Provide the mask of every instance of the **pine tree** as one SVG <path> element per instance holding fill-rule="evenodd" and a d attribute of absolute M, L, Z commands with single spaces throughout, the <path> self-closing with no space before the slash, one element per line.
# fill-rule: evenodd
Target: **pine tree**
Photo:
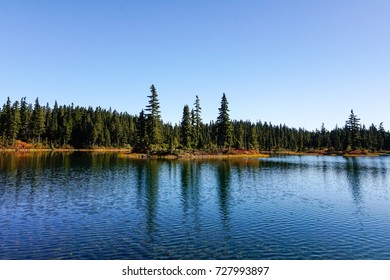
<path fill-rule="evenodd" d="M 40 106 L 38 98 L 35 101 L 34 109 L 32 113 L 30 125 L 31 129 L 31 133 L 33 138 L 33 141 L 40 143 L 41 142 L 41 138 L 45 131 L 45 116 L 44 109 Z"/>
<path fill-rule="evenodd" d="M 45 118 L 45 125 L 44 132 L 45 130 L 44 138 L 47 145 L 49 142 L 49 140 L 51 145 L 50 133 L 50 129 L 52 122 L 52 111 L 49 105 L 49 103 L 47 103 L 45 109 L 44 108 Z M 79 138 L 81 138 L 80 136 Z"/>
<path fill-rule="evenodd" d="M 190 115 L 189 106 L 187 105 L 185 105 L 183 109 L 183 114 L 180 129 L 180 142 L 183 148 L 187 149 L 191 147 L 191 119 Z"/>
<path fill-rule="evenodd" d="M 319 148 L 329 148 L 331 146 L 331 142 L 330 135 L 329 131 L 326 130 L 324 123 L 322 123 L 320 133 L 320 144 Z"/>
<path fill-rule="evenodd" d="M 245 129 L 244 131 L 244 125 L 242 121 L 239 122 L 234 124 L 234 145 L 236 149 L 240 149 L 244 148 L 245 144 L 243 143 L 247 141 L 244 140 Z"/>
<path fill-rule="evenodd" d="M 31 115 L 31 111 L 29 110 L 29 106 L 26 101 L 26 97 L 24 97 L 21 99 L 20 108 L 20 112 L 21 124 L 18 138 L 23 141 L 27 141 L 29 138 L 30 137 L 29 132 L 29 126 Z"/>
<path fill-rule="evenodd" d="M 381 122 L 379 126 L 379 128 L 377 134 L 378 149 L 381 150 L 383 150 L 385 148 L 385 144 L 386 134 L 385 130 L 383 126 L 383 122 Z"/>
<path fill-rule="evenodd" d="M 297 150 L 298 151 L 303 151 L 304 149 L 304 129 L 300 128 L 299 127 L 298 133 Z"/>
<path fill-rule="evenodd" d="M 330 133 L 331 143 L 332 147 L 336 150 L 341 150 L 343 149 L 342 144 L 342 130 L 338 128 L 337 124 L 336 126 Z"/>
<path fill-rule="evenodd" d="M 12 144 L 12 112 L 11 101 L 9 97 L 8 96 L 6 104 L 3 107 L 3 109 L 1 121 L 2 125 L 1 125 L 3 132 L 2 134 L 3 144 L 5 146 Z"/>
<path fill-rule="evenodd" d="M 149 101 L 149 105 L 146 106 L 147 116 L 147 125 L 148 137 L 149 145 L 154 145 L 161 144 L 162 142 L 161 121 L 160 112 L 160 108 L 157 91 L 154 85 L 153 84 L 150 88 L 151 95 L 149 97 L 148 95 Z"/>
<path fill-rule="evenodd" d="M 225 94 L 224 92 L 221 101 L 221 106 L 219 109 L 219 115 L 216 122 L 217 128 L 217 145 L 224 148 L 226 147 L 230 148 L 232 144 L 232 126 L 229 115 L 228 102 Z"/>
<path fill-rule="evenodd" d="M 191 129 L 190 137 L 191 141 L 191 146 L 193 146 L 197 147 L 197 141 L 195 136 L 196 130 L 196 120 L 195 113 L 194 109 L 191 109 L 190 117 Z"/>
<path fill-rule="evenodd" d="M 136 125 L 137 143 L 136 145 L 138 150 L 143 150 L 147 148 L 148 139 L 147 128 L 147 120 L 143 110 L 141 110 Z"/>
<path fill-rule="evenodd" d="M 258 150 L 259 146 L 258 139 L 258 135 L 257 130 L 255 125 L 251 125 L 251 129 L 249 137 L 249 148 L 254 150 Z"/>
<path fill-rule="evenodd" d="M 195 106 L 194 113 L 194 127 L 193 125 L 194 134 L 193 132 L 194 142 L 197 147 L 198 148 L 202 148 L 203 144 L 203 142 L 201 130 L 202 123 L 201 114 L 201 110 L 200 101 L 198 95 L 196 95 L 196 99 L 194 105 Z"/>
<path fill-rule="evenodd" d="M 3 141 L 3 145 L 6 146 L 11 145 L 11 146 L 15 144 L 15 141 L 18 137 L 20 126 L 20 118 L 19 103 L 18 101 L 14 102 L 11 107 L 11 101 L 9 97 L 7 99 L 7 103 L 3 106 L 3 110 L 0 115 L 0 131 L 3 131 L 0 135 Z"/>
<path fill-rule="evenodd" d="M 20 128 L 21 121 L 20 117 L 19 102 L 17 101 L 15 101 L 11 109 L 12 117 L 10 129 L 10 132 L 11 144 L 14 145 L 15 141 L 17 138 Z"/>
<path fill-rule="evenodd" d="M 51 110 L 51 116 L 50 120 L 49 129 L 48 133 L 49 139 L 51 146 L 57 146 L 58 144 L 58 124 L 59 110 L 58 105 L 56 100 L 54 104 L 53 110 Z"/>
<path fill-rule="evenodd" d="M 94 114 L 93 123 L 93 134 L 92 132 L 93 138 L 93 146 L 97 145 L 98 146 L 102 145 L 104 140 L 104 126 L 102 113 L 102 109 L 99 107 L 98 106 L 95 110 Z"/>
<path fill-rule="evenodd" d="M 360 148 L 360 142 L 361 138 L 360 131 L 360 119 L 354 114 L 353 110 L 351 110 L 351 114 L 346 122 L 346 132 L 347 130 L 348 143 L 351 149 L 354 150 Z"/>
<path fill-rule="evenodd" d="M 115 109 L 112 114 L 110 115 L 112 115 L 110 123 L 111 139 L 111 143 L 112 145 L 117 147 L 121 146 L 123 134 L 122 127 L 120 120 L 120 118 L 118 113 Z"/>
<path fill-rule="evenodd" d="M 72 135 L 73 123 L 71 114 L 70 110 L 72 109 L 69 107 L 61 106 L 59 109 L 59 122 L 58 120 L 59 126 L 59 140 L 60 144 L 64 146 L 69 144 L 69 143 L 72 139 Z"/>

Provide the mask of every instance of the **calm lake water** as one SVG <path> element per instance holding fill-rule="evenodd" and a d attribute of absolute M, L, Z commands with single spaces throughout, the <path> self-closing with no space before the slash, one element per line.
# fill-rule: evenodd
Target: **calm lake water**
<path fill-rule="evenodd" d="M 390 157 L 357 158 L 302 156 L 271 157 L 266 159 L 230 160 L 143 160 L 123 158 L 114 153 L 76 153 L 0 153 L 0 259 L 390 259 Z"/>

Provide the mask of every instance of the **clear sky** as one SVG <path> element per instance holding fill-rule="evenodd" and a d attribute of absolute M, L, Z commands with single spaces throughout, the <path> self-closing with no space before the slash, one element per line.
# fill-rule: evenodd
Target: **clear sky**
<path fill-rule="evenodd" d="M 194 1 L 164 0 L 121 1 L 109 0 L 93 1 L 73 0 L 39 1 L 0 0 L 0 103 L 4 104 L 8 95 L 13 102 L 25 96 L 31 104 L 37 96 L 43 106 L 47 101 L 52 106 L 56 99 L 59 104 L 102 107 L 138 114 L 148 102 L 149 87 L 154 84 L 158 91 L 163 120 L 174 123 L 180 121 L 184 104 L 193 105 L 196 95 L 200 97 L 203 119 L 207 122 L 217 118 L 222 92 L 226 93 L 232 119 L 257 120 L 310 129 L 320 128 L 322 121 L 329 130 L 338 124 L 343 126 L 352 108 L 365 125 L 384 123 L 386 130 L 390 130 L 390 1 L 386 0 L 252 0 L 222 1 L 198 0 Z"/>

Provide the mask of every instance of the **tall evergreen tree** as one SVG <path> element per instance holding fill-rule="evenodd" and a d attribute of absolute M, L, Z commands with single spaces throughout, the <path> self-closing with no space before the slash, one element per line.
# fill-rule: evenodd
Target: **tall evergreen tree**
<path fill-rule="evenodd" d="M 191 147 L 191 120 L 189 106 L 187 105 L 185 105 L 183 109 L 183 114 L 181 123 L 180 134 L 180 142 L 183 148 L 187 148 L 186 149 Z"/>
<path fill-rule="evenodd" d="M 72 134 L 73 124 L 72 117 L 70 112 L 71 108 L 65 106 L 61 106 L 59 109 L 59 127 L 60 125 L 59 134 L 60 145 L 64 146 L 69 144 L 69 143 L 72 139 Z"/>
<path fill-rule="evenodd" d="M 20 117 L 19 102 L 17 101 L 15 101 L 13 105 L 11 110 L 12 116 L 10 130 L 11 145 L 14 145 L 15 141 L 17 138 L 20 128 L 21 121 Z"/>
<path fill-rule="evenodd" d="M 352 150 L 354 150 L 360 148 L 360 141 L 361 137 L 360 132 L 360 119 L 354 114 L 353 110 L 351 110 L 351 114 L 346 122 L 346 129 L 348 137 L 348 143 L 350 146 Z"/>
<path fill-rule="evenodd" d="M 379 126 L 379 128 L 377 134 L 378 149 L 381 150 L 385 149 L 386 138 L 386 134 L 385 130 L 383 126 L 383 122 L 381 122 Z"/>
<path fill-rule="evenodd" d="M 193 134 L 194 142 L 197 147 L 197 148 L 201 148 L 203 146 L 203 142 L 201 130 L 202 123 L 201 112 L 202 109 L 200 105 L 200 100 L 198 96 L 199 95 L 196 95 L 196 99 L 194 105 L 195 106 L 194 113 L 194 125 L 193 129 L 194 133 Z"/>
<path fill-rule="evenodd" d="M 342 130 L 338 128 L 337 124 L 335 128 L 330 133 L 331 142 L 331 146 L 336 150 L 341 150 L 343 149 L 342 144 Z"/>
<path fill-rule="evenodd" d="M 329 131 L 326 130 L 324 123 L 322 123 L 320 133 L 320 147 L 318 148 L 329 148 L 331 144 L 330 136 Z"/>
<path fill-rule="evenodd" d="M 94 114 L 93 123 L 93 146 L 98 145 L 96 146 L 102 145 L 104 137 L 104 125 L 102 113 L 102 109 L 99 107 L 98 106 L 95 110 Z"/>
<path fill-rule="evenodd" d="M 2 136 L 3 141 L 3 145 L 7 146 L 11 144 L 12 140 L 12 110 L 11 101 L 9 97 L 8 96 L 6 104 L 3 107 L 1 122 L 2 123 L 1 127 L 3 131 Z"/>
<path fill-rule="evenodd" d="M 50 142 L 51 145 L 50 131 L 52 123 L 52 110 L 50 107 L 49 103 L 47 103 L 45 109 L 44 108 L 45 118 L 45 129 L 44 127 L 45 135 L 44 133 L 45 143 L 48 144 Z"/>
<path fill-rule="evenodd" d="M 147 123 L 147 119 L 144 113 L 144 110 L 141 110 L 136 124 L 137 142 L 136 147 L 137 145 L 137 149 L 142 150 L 146 149 L 147 147 L 148 142 Z"/>
<path fill-rule="evenodd" d="M 218 146 L 222 147 L 226 147 L 230 148 L 232 144 L 232 132 L 233 134 L 232 128 L 232 124 L 230 120 L 229 114 L 228 103 L 225 93 L 224 92 L 221 101 L 221 106 L 219 109 L 219 115 L 216 122 L 217 128 L 217 142 Z"/>
<path fill-rule="evenodd" d="M 27 141 L 30 136 L 29 135 L 29 126 L 31 114 L 31 112 L 29 109 L 29 105 L 27 104 L 26 97 L 21 98 L 20 109 L 21 126 L 19 132 L 19 139 L 23 141 Z"/>
<path fill-rule="evenodd" d="M 160 108 L 157 91 L 154 85 L 153 84 L 150 88 L 151 95 L 149 97 L 148 95 L 149 101 L 149 105 L 146 106 L 147 116 L 147 125 L 148 137 L 149 145 L 153 145 L 160 144 L 162 143 L 161 120 L 160 112 Z"/>
<path fill-rule="evenodd" d="M 35 103 L 31 118 L 31 120 L 30 124 L 33 141 L 40 143 L 41 142 L 41 138 L 45 131 L 45 114 L 44 109 L 40 106 L 38 98 L 35 101 Z"/>
<path fill-rule="evenodd" d="M 302 151 L 303 151 L 305 146 L 304 139 L 304 129 L 300 128 L 299 129 L 298 134 L 297 147 L 297 151 L 301 152 Z"/>
<path fill-rule="evenodd" d="M 254 150 L 258 150 L 259 146 L 258 139 L 258 135 L 257 130 L 255 125 L 251 125 L 251 128 L 249 136 L 249 148 Z"/>
<path fill-rule="evenodd" d="M 49 137 L 51 146 L 55 146 L 54 147 L 58 145 L 58 124 L 59 110 L 57 101 L 55 101 L 53 109 L 51 112 L 51 115 L 49 129 L 48 133 Z"/>
<path fill-rule="evenodd" d="M 197 141 L 195 135 L 196 131 L 196 120 L 195 113 L 194 109 L 191 109 L 190 119 L 191 121 L 191 132 L 190 136 L 191 140 L 191 145 L 195 145 L 196 148 Z"/>
<path fill-rule="evenodd" d="M 237 149 L 241 149 L 245 147 L 246 147 L 245 134 L 245 130 L 244 125 L 242 121 L 235 123 L 235 125 L 233 125 L 234 129 L 234 147 Z"/>

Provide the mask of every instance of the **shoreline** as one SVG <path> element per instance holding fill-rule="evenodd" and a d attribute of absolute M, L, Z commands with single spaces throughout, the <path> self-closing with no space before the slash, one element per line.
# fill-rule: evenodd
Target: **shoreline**
<path fill-rule="evenodd" d="M 202 159 L 237 159 L 262 158 L 266 158 L 270 156 L 267 154 L 260 153 L 248 154 L 186 154 L 158 155 L 152 155 L 133 153 L 125 153 L 120 155 L 123 157 L 131 158 L 146 159 L 176 159 L 181 160 L 181 159 L 185 160 Z"/>
<path fill-rule="evenodd" d="M 164 159 L 214 159 L 221 158 L 219 159 L 242 158 L 266 158 L 275 155 L 293 155 L 302 156 L 306 155 L 313 156 L 332 156 L 355 157 L 363 157 L 390 156 L 390 151 L 369 152 L 367 151 L 353 151 L 349 152 L 341 151 L 334 151 L 322 150 L 305 152 L 287 151 L 289 150 L 277 151 L 264 151 L 260 152 L 248 151 L 228 153 L 199 153 L 183 152 L 176 154 L 165 154 L 161 155 L 155 154 L 149 155 L 145 153 L 133 153 L 129 148 L 100 148 L 90 149 L 56 148 L 52 149 L 48 148 L 31 148 L 27 149 L 7 148 L 1 148 L 0 152 L 5 153 L 24 153 L 47 152 L 80 152 L 117 153 L 121 153 L 121 156 L 131 158 L 135 158 L 146 159 L 150 158 L 155 159 L 155 158 Z"/>
<path fill-rule="evenodd" d="M 130 149 L 122 148 L 104 148 L 88 149 L 84 149 L 64 148 L 52 148 L 54 149 L 48 148 L 31 148 L 27 149 L 7 148 L 2 148 L 4 149 L 0 149 L 0 152 L 128 152 L 129 150 Z"/>

